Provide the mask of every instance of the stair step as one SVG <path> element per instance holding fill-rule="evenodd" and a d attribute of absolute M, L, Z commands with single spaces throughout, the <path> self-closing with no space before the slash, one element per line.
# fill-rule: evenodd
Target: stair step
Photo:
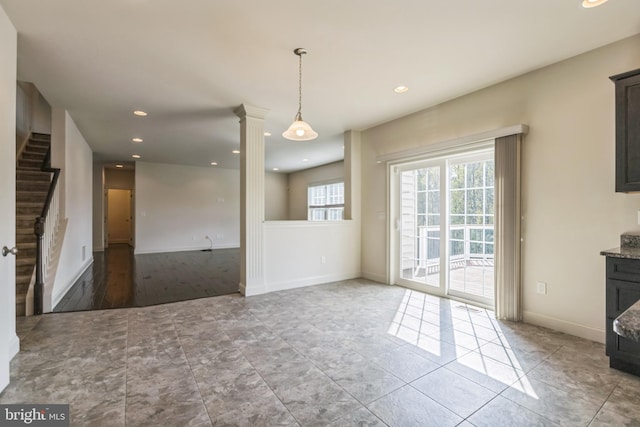
<path fill-rule="evenodd" d="M 24 202 L 16 205 L 16 211 L 17 215 L 30 215 L 37 216 L 41 214 L 43 206 L 42 203 Z"/>
<path fill-rule="evenodd" d="M 16 179 L 20 181 L 41 182 L 51 182 L 51 173 L 42 171 L 38 168 L 37 170 L 33 170 L 33 168 L 20 168 L 18 167 L 16 171 Z"/>
<path fill-rule="evenodd" d="M 27 282 L 27 286 L 30 281 L 31 281 L 32 273 L 27 273 L 29 274 L 24 274 L 16 275 L 16 284 L 20 284 L 22 285 Z"/>
<path fill-rule="evenodd" d="M 33 272 L 34 267 L 35 263 L 30 265 L 26 265 L 16 266 L 16 274 L 19 275 L 27 275 L 31 276 Z"/>
<path fill-rule="evenodd" d="M 17 245 L 24 244 L 28 244 L 37 242 L 36 236 L 32 233 L 33 234 L 24 234 L 16 235 L 16 243 Z"/>
<path fill-rule="evenodd" d="M 42 162 L 46 156 L 46 152 L 44 153 L 38 152 L 34 152 L 27 150 L 25 150 L 22 154 L 21 158 L 25 160 L 37 160 L 41 162 Z"/>
<path fill-rule="evenodd" d="M 28 257 L 24 258 L 16 259 L 16 268 L 20 266 L 29 265 L 35 265 L 35 261 L 36 261 L 35 257 Z"/>
<path fill-rule="evenodd" d="M 16 203 L 26 202 L 30 202 L 43 203 L 46 199 L 47 195 L 47 191 L 16 191 Z"/>
<path fill-rule="evenodd" d="M 26 159 L 20 159 L 18 162 L 18 167 L 25 168 L 33 169 L 36 168 L 40 169 L 42 165 L 42 160 Z"/>
<path fill-rule="evenodd" d="M 19 248 L 19 251 L 16 257 L 16 261 L 26 259 L 26 260 L 33 259 L 35 264 L 35 259 L 37 250 L 36 246 L 32 248 Z M 23 244 L 19 245 L 22 246 Z"/>
<path fill-rule="evenodd" d="M 32 152 L 43 153 L 45 154 L 45 156 L 48 151 L 49 146 L 47 145 L 41 145 L 27 144 L 26 148 L 25 146 L 24 152 Z"/>
<path fill-rule="evenodd" d="M 42 180 L 41 181 L 25 180 L 16 180 L 16 191 L 39 191 L 48 192 L 50 186 L 50 182 Z"/>
<path fill-rule="evenodd" d="M 26 302 L 22 300 L 18 301 L 17 299 L 16 301 L 16 317 L 22 317 L 26 316 Z M 26 295 L 25 298 L 26 300 Z"/>
<path fill-rule="evenodd" d="M 16 218 L 16 227 L 20 229 L 24 229 L 29 228 L 33 233 L 35 222 L 36 216 L 26 215 L 17 215 Z"/>
<path fill-rule="evenodd" d="M 47 149 L 48 149 L 52 142 L 42 139 L 43 140 L 31 138 L 26 146 L 31 147 L 47 147 Z"/>

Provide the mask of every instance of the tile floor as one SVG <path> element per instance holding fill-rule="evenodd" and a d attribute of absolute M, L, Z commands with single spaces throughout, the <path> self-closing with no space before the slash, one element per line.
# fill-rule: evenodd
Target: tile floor
<path fill-rule="evenodd" d="M 380 285 L 364 280 L 353 280 L 247 298 L 233 295 L 141 308 L 54 314 L 18 320 L 22 350 L 11 364 L 12 383 L 0 396 L 0 403 L 70 403 L 72 425 L 109 426 L 205 426 L 216 425 L 265 426 L 552 426 L 585 426 L 640 425 L 640 379 L 609 368 L 603 345 L 530 325 L 495 321 L 489 312 L 402 288 Z"/>

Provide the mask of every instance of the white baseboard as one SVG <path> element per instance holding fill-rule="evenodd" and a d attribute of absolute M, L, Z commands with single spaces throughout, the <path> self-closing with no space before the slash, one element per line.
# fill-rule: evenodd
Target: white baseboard
<path fill-rule="evenodd" d="M 8 357 L 9 355 L 9 360 L 12 360 L 18 353 L 20 349 L 20 341 L 18 337 L 14 332 L 10 338 L 9 349 Z"/>
<path fill-rule="evenodd" d="M 384 284 L 389 284 L 387 279 L 386 276 L 381 274 L 368 272 L 362 272 L 361 277 L 370 280 Z"/>
<path fill-rule="evenodd" d="M 134 251 L 134 254 L 142 254 L 165 253 L 177 252 L 194 251 L 198 251 L 210 249 L 216 250 L 217 249 L 239 249 L 239 245 L 235 245 L 214 245 L 212 248 L 208 245 L 204 246 L 184 247 L 171 248 L 149 249 L 142 249 L 140 250 L 136 248 Z"/>
<path fill-rule="evenodd" d="M 362 277 L 358 271 L 353 273 L 343 273 L 308 277 L 286 281 L 270 282 L 266 283 L 264 293 L 279 291 L 310 286 L 339 281 L 358 278 Z"/>
<path fill-rule="evenodd" d="M 244 283 L 240 283 L 239 286 L 239 290 L 242 295 L 246 297 L 261 295 L 270 292 L 264 284 L 260 286 L 250 286 L 248 290 L 246 286 Z"/>
<path fill-rule="evenodd" d="M 93 262 L 93 256 L 90 256 L 85 262 L 78 271 L 68 283 L 63 286 L 60 290 L 56 290 L 52 297 L 52 310 L 53 310 L 70 289 L 92 264 Z"/>
<path fill-rule="evenodd" d="M 546 316 L 528 311 L 523 311 L 523 322 L 544 327 L 594 341 L 601 343 L 605 343 L 605 331 L 587 326 L 574 323 L 559 319 Z"/>

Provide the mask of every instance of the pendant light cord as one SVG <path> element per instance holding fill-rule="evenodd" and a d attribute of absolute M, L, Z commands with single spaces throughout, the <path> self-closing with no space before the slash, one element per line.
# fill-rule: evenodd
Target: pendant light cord
<path fill-rule="evenodd" d="M 301 119 L 301 110 L 302 90 L 302 54 L 303 53 L 299 54 L 299 105 L 298 112 L 296 117 Z"/>

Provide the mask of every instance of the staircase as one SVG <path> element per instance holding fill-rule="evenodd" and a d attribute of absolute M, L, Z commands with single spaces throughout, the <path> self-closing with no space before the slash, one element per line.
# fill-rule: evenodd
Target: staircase
<path fill-rule="evenodd" d="M 16 262 L 16 316 L 22 316 L 26 315 L 26 298 L 36 262 L 36 236 L 34 232 L 34 225 L 36 217 L 40 216 L 47 197 L 52 173 L 40 171 L 50 146 L 50 135 L 40 134 L 32 134 L 30 139 L 17 161 L 16 174 L 16 243 L 18 250 Z"/>

